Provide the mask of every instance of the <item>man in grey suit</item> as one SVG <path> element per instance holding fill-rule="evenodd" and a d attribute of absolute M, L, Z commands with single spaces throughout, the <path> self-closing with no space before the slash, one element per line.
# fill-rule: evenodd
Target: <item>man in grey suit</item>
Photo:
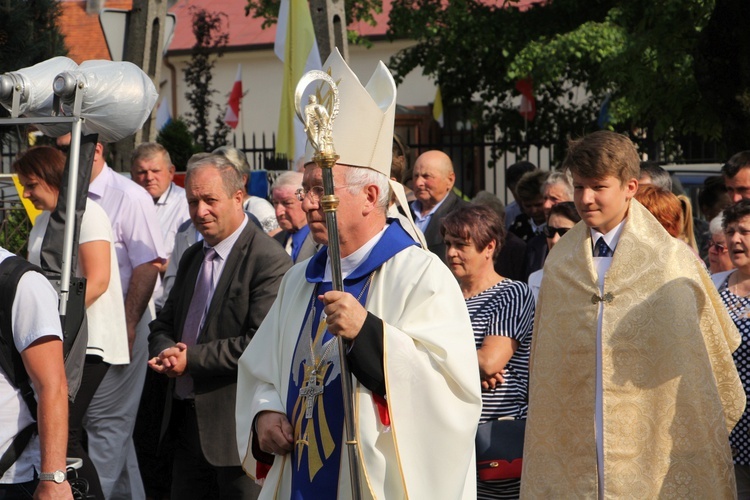
<path fill-rule="evenodd" d="M 415 223 L 424 234 L 429 250 L 437 255 L 445 263 L 445 246 L 440 230 L 441 221 L 448 214 L 455 209 L 467 203 L 461 199 L 452 191 L 455 181 L 455 176 L 451 159 L 443 151 L 433 150 L 424 153 L 417 158 L 413 173 L 413 189 L 417 199 L 410 205 Z"/>
<path fill-rule="evenodd" d="M 192 222 L 204 240 L 190 247 L 181 258 L 174 286 L 160 314 L 150 325 L 149 345 L 151 356 L 149 367 L 175 380 L 171 385 L 162 429 L 167 428 L 175 442 L 171 498 L 256 498 L 260 488 L 242 471 L 235 443 L 235 410 L 237 362 L 275 299 L 282 276 L 291 267 L 288 257 L 280 247 L 249 221 L 242 207 L 244 189 L 238 173 L 226 159 L 212 155 L 195 162 L 187 172 L 186 191 Z"/>
<path fill-rule="evenodd" d="M 307 224 L 306 214 L 302 209 L 302 202 L 298 196 L 297 191 L 301 189 L 303 174 L 299 172 L 284 172 L 278 176 L 272 187 L 272 201 L 281 232 L 273 236 L 285 249 L 295 263 L 303 261 L 316 253 L 318 246 L 313 239 Z"/>

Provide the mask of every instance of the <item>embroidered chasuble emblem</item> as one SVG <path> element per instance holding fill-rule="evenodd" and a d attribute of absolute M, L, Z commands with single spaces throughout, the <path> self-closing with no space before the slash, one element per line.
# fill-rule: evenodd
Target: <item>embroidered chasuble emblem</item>
<path fill-rule="evenodd" d="M 328 492 L 338 492 L 339 476 L 342 465 L 342 455 L 344 448 L 344 411 L 338 343 L 334 335 L 327 331 L 323 303 L 316 298 L 332 289 L 331 282 L 323 281 L 328 250 L 324 247 L 309 261 L 306 276 L 307 281 L 315 285 L 299 331 L 288 382 L 286 405 L 287 418 L 292 425 L 294 445 L 291 458 L 292 473 L 290 499 L 327 498 Z M 389 259 L 402 250 L 416 244 L 397 223 L 391 223 L 366 259 L 350 274 L 344 279 L 344 290 L 353 295 L 364 307 L 376 272 Z"/>
<path fill-rule="evenodd" d="M 293 361 L 293 369 L 290 375 L 287 403 L 287 413 L 293 428 L 294 445 L 292 466 L 293 470 L 292 485 L 292 498 L 317 498 L 316 492 L 337 490 L 341 459 L 344 424 L 343 401 L 338 343 L 334 335 L 328 332 L 322 303 L 316 298 L 332 289 L 331 282 L 322 282 L 314 290 L 298 340 Z M 363 304 L 374 272 L 346 283 L 345 289 Z"/>
<path fill-rule="evenodd" d="M 303 383 L 299 391 L 292 413 L 294 418 L 293 425 L 295 441 L 296 467 L 299 471 L 305 450 L 307 455 L 307 465 L 311 482 L 323 464 L 323 459 L 329 458 L 333 452 L 335 447 L 327 421 L 323 397 L 327 377 L 338 377 L 340 370 L 338 366 L 338 359 L 339 353 L 336 339 L 332 338 L 322 347 L 322 339 L 326 330 L 325 318 L 321 318 L 316 329 L 315 336 L 311 345 L 319 347 L 318 352 L 323 354 L 316 357 L 313 353 L 315 349 L 311 350 L 310 357 L 303 360 L 304 370 Z M 336 366 L 330 361 L 335 355 L 336 361 Z M 316 412 L 317 418 L 312 418 Z"/>

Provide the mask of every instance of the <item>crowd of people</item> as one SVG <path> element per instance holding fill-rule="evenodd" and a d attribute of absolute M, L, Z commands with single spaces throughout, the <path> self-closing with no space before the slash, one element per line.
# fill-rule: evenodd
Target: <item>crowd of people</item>
<path fill-rule="evenodd" d="M 525 161 L 507 168 L 508 185 L 517 201 L 507 206 L 485 191 L 469 202 L 454 189 L 455 175 L 450 157 L 437 149 L 420 154 L 411 169 L 403 142 L 393 134 L 397 90 L 389 71 L 381 63 L 365 88 L 335 50 L 325 65 L 338 87 L 340 109 L 331 135 L 339 158 L 332 171 L 338 204 L 338 241 L 343 290 L 335 289 L 328 246 L 331 241 L 323 206 L 324 176 L 310 149 L 301 172 L 284 172 L 273 181 L 268 200 L 246 194 L 250 167 L 241 151 L 228 146 L 190 158 L 183 188 L 176 184 L 169 154 L 160 144 L 143 143 L 131 155 L 131 180 L 107 167 L 105 145 L 95 146 L 88 198 L 80 227 L 76 274 L 86 279 L 87 344 L 78 394 L 68 401 L 56 293 L 42 273 L 45 235 L 63 186 L 65 155 L 53 146 L 33 147 L 12 163 L 29 202 L 42 211 L 29 238 L 27 258 L 34 265 L 17 276 L 9 296 L 0 278 L 0 330 L 11 331 L 17 367 L 0 364 L 0 499 L 72 497 L 66 478 L 66 456 L 83 460 L 75 475 L 84 479 L 89 499 L 350 498 L 356 486 L 365 498 L 750 498 L 750 421 L 745 411 L 750 358 L 750 151 L 732 156 L 719 177 L 707 180 L 698 202 L 707 221 L 694 217 L 689 199 L 674 193 L 670 175 L 657 165 L 640 162 L 635 145 L 625 136 L 603 130 L 571 142 L 560 168 L 548 173 Z M 23 367 L 39 403 L 27 403 L 29 386 L 16 381 Z M 352 376 L 351 407 L 343 396 L 344 375 Z M 0 277 L 12 257 L 0 251 Z M 345 438 L 348 421 L 354 422 L 354 438 Z"/>

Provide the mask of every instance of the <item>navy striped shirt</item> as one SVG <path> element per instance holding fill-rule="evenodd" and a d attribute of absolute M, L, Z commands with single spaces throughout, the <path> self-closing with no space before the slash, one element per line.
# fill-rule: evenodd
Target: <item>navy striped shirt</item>
<path fill-rule="evenodd" d="M 501 417 L 525 418 L 528 406 L 528 368 L 535 306 L 533 296 L 526 283 L 504 279 L 492 287 L 475 296 L 465 299 L 471 317 L 476 346 L 479 350 L 486 336 L 495 335 L 505 336 L 518 341 L 519 347 L 506 365 L 507 374 L 505 378 L 506 382 L 489 391 L 482 391 L 483 405 L 480 423 Z"/>

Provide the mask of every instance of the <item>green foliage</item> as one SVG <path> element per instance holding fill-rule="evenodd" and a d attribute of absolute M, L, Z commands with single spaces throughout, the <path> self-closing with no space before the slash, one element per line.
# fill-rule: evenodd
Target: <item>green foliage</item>
<path fill-rule="evenodd" d="M 32 1 L 16 0 L 0 0 L 0 73 L 18 70 L 38 63 L 53 57 L 67 54 L 63 36 L 57 27 L 57 23 L 61 13 L 60 5 L 58 0 L 36 0 Z M 6 140 L 6 135 L 10 132 L 8 127 L 0 127 L 0 142 Z M 6 117 L 10 115 L 0 106 L 0 117 Z M 19 135 L 25 136 L 25 131 L 17 131 Z"/>
<path fill-rule="evenodd" d="M 374 14 L 382 13 L 382 0 L 344 0 L 345 17 L 348 24 L 355 22 L 364 22 L 372 26 L 376 24 Z M 253 18 L 262 18 L 263 22 L 262 26 L 264 29 L 276 23 L 277 23 L 280 4 L 280 0 L 247 0 L 247 4 L 245 10 L 246 15 L 252 15 Z M 347 30 L 347 36 L 349 43 L 365 45 L 369 47 L 372 44 L 368 40 L 360 36 L 358 32 L 354 30 Z"/>
<path fill-rule="evenodd" d="M 192 111 L 186 114 L 186 123 L 191 128 L 195 142 L 204 151 L 210 151 L 225 144 L 230 128 L 221 120 L 223 108 L 219 103 L 214 103 L 213 96 L 219 92 L 212 88 L 213 71 L 217 58 L 221 57 L 228 42 L 228 35 L 225 24 L 227 16 L 223 13 L 210 12 L 199 8 L 191 7 L 193 18 L 193 32 L 197 41 L 193 47 L 190 61 L 184 70 L 185 80 L 190 91 L 185 94 Z M 212 129 L 209 124 L 209 119 L 212 108 L 219 116 Z"/>
<path fill-rule="evenodd" d="M 0 246 L 11 252 L 25 257 L 28 238 L 31 228 L 31 223 L 22 205 L 19 203 L 3 210 L 4 217 L 0 225 Z"/>
<path fill-rule="evenodd" d="M 513 144 L 523 141 L 552 146 L 558 157 L 564 153 L 567 140 L 598 129 L 597 118 L 602 102 L 610 95 L 608 128 L 630 134 L 646 146 L 660 142 L 674 144 L 686 137 L 720 141 L 725 155 L 747 148 L 750 143 L 750 32 L 745 25 L 750 16 L 750 2 L 743 0 L 548 0 L 519 8 L 519 0 L 492 2 L 480 0 L 393 0 L 388 32 L 390 39 L 414 39 L 417 43 L 395 55 L 389 63 L 398 84 L 417 67 L 440 83 L 444 105 L 457 105 L 480 133 Z M 515 89 L 516 80 L 529 77 L 533 80 L 538 113 L 533 121 L 525 124 L 517 109 L 519 94 Z M 264 27 L 276 22 L 280 0 L 249 0 L 245 11 L 264 20 Z M 373 19 L 367 13 L 382 8 L 378 0 L 345 1 L 348 22 Z"/>
<path fill-rule="evenodd" d="M 195 143 L 191 134 L 184 120 L 179 117 L 170 121 L 157 135 L 156 141 L 166 148 L 174 165 L 178 171 L 185 171 L 188 159 L 194 154 L 199 152 L 199 148 Z"/>
<path fill-rule="evenodd" d="M 479 131 L 513 141 L 524 137 L 536 143 L 561 146 L 556 151 L 563 151 L 567 138 L 597 129 L 596 119 L 605 95 L 611 95 L 609 128 L 648 137 L 652 141 L 671 141 L 688 134 L 706 139 L 724 139 L 729 152 L 741 148 L 741 141 L 727 141 L 728 125 L 717 104 L 722 100 L 733 103 L 738 125 L 750 131 L 750 117 L 744 96 L 750 95 L 750 37 L 740 21 L 750 16 L 750 1 L 735 0 L 553 0 L 520 11 L 513 0 L 500 5 L 474 0 L 443 2 L 439 0 L 394 0 L 389 29 L 390 37 L 416 39 L 418 43 L 393 57 L 389 63 L 399 81 L 417 67 L 440 82 L 444 104 L 452 102 L 472 110 Z M 525 126 L 517 110 L 516 80 L 528 77 L 533 78 L 537 103 L 537 117 Z M 724 76 L 718 72 L 710 76 L 702 67 L 713 64 L 710 54 L 732 58 L 724 64 L 736 78 L 734 87 L 719 96 L 710 96 Z M 726 11 L 714 34 L 707 30 L 721 8 Z M 728 39 L 721 50 L 712 42 L 718 35 Z M 700 64 L 695 64 L 702 47 L 704 56 Z"/>
<path fill-rule="evenodd" d="M 57 27 L 57 22 L 61 13 L 59 1 L 55 0 L 36 0 L 32 1 L 14 0 L 2 0 L 0 4 L 0 73 L 16 70 L 30 66 L 55 56 L 67 54 L 63 36 Z"/>

